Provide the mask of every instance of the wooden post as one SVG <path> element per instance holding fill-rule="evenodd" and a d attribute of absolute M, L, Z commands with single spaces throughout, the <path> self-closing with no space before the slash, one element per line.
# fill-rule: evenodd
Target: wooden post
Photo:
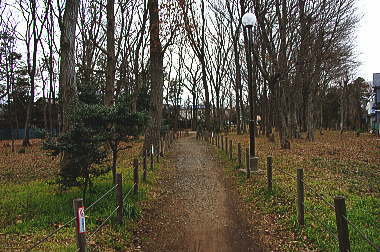
<path fill-rule="evenodd" d="M 222 134 L 221 139 L 221 149 L 224 150 L 224 137 Z"/>
<path fill-rule="evenodd" d="M 232 140 L 230 140 L 229 144 L 230 142 L 229 147 L 229 157 L 231 161 L 233 159 L 232 155 L 233 151 L 232 146 Z"/>
<path fill-rule="evenodd" d="M 249 148 L 246 148 L 246 164 L 247 178 L 250 178 L 250 159 L 249 152 Z"/>
<path fill-rule="evenodd" d="M 166 150 L 166 142 L 164 137 L 162 140 L 162 147 L 163 145 L 162 152 L 162 156 L 165 156 Z"/>
<path fill-rule="evenodd" d="M 241 147 L 241 143 L 238 143 L 238 163 L 240 169 L 242 165 Z"/>
<path fill-rule="evenodd" d="M 74 199 L 73 202 L 74 215 L 76 219 L 76 233 L 77 251 L 84 252 L 86 251 L 86 238 L 85 231 L 86 233 L 85 226 L 85 216 L 84 212 L 83 199 Z"/>
<path fill-rule="evenodd" d="M 346 211 L 345 197 L 341 196 L 336 196 L 334 199 L 335 206 L 336 220 L 339 242 L 339 248 L 341 252 L 345 252 L 350 251 L 350 245 L 349 234 L 347 218 Z"/>
<path fill-rule="evenodd" d="M 150 156 L 150 168 L 153 172 L 154 168 L 154 155 L 152 150 L 151 149 Z"/>
<path fill-rule="evenodd" d="M 225 141 L 225 151 L 228 156 L 228 139 L 226 136 Z"/>
<path fill-rule="evenodd" d="M 134 195 L 137 195 L 139 190 L 138 188 L 139 186 L 139 174 L 138 169 L 139 163 L 138 159 L 134 159 L 133 165 L 134 167 Z"/>
<path fill-rule="evenodd" d="M 297 207 L 298 221 L 299 225 L 304 225 L 304 190 L 303 173 L 303 169 L 299 168 L 297 170 Z"/>
<path fill-rule="evenodd" d="M 143 182 L 146 182 L 147 178 L 147 151 L 145 148 L 144 152 L 143 163 Z"/>
<path fill-rule="evenodd" d="M 116 200 L 118 208 L 117 213 L 117 222 L 118 224 L 122 224 L 123 222 L 123 200 L 122 183 L 122 175 L 119 173 L 117 173 L 116 176 L 117 187 L 116 188 Z"/>
<path fill-rule="evenodd" d="M 272 170 L 273 160 L 272 156 L 268 156 L 267 159 L 267 182 L 268 190 L 271 191 L 272 191 L 272 177 L 273 175 Z"/>
<path fill-rule="evenodd" d="M 252 158 L 253 163 L 252 164 L 252 171 L 258 171 L 259 169 L 258 170 L 259 166 L 259 157 L 256 157 L 256 156 Z"/>
<path fill-rule="evenodd" d="M 160 146 L 161 146 L 160 150 L 160 154 L 163 158 L 164 156 L 164 142 L 162 138 L 160 138 Z"/>
<path fill-rule="evenodd" d="M 156 147 L 158 147 L 156 151 L 156 162 L 159 163 L 160 149 L 160 144 L 158 144 L 158 146 Z"/>

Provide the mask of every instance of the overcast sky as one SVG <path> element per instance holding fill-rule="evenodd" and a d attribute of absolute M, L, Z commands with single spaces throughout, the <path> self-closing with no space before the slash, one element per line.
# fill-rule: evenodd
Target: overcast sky
<path fill-rule="evenodd" d="M 358 75 L 364 78 L 368 81 L 372 81 L 373 73 L 380 73 L 380 0 L 358 0 L 359 10 L 363 17 L 358 30 L 357 39 L 358 46 L 359 60 L 362 64 L 358 71 Z"/>

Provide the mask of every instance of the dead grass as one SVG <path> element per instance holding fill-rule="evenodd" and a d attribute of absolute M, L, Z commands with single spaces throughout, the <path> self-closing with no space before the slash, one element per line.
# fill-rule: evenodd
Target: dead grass
<path fill-rule="evenodd" d="M 250 208 L 258 208 L 264 216 L 269 216 L 275 225 L 287 229 L 281 234 L 286 234 L 286 231 L 292 231 L 295 235 L 285 237 L 280 234 L 287 242 L 278 251 L 293 251 L 294 249 L 304 251 L 305 246 L 318 251 L 332 251 L 337 250 L 337 242 L 333 235 L 336 231 L 334 209 L 329 206 L 334 204 L 333 198 L 337 195 L 344 195 L 346 199 L 348 218 L 376 244 L 380 244 L 378 234 L 380 230 L 380 221 L 379 217 L 380 207 L 380 142 L 376 136 L 365 134 L 356 137 L 355 132 L 345 132 L 342 136 L 336 131 L 325 131 L 322 136 L 318 133 L 314 142 L 310 142 L 305 139 L 299 139 L 291 140 L 291 150 L 281 150 L 278 143 L 269 142 L 264 136 L 256 137 L 256 154 L 260 158 L 259 165 L 261 169 L 266 170 L 266 157 L 269 155 L 273 156 L 273 191 L 269 192 L 266 188 L 266 175 L 253 175 L 248 181 L 239 173 L 234 173 L 239 183 L 238 189 Z M 303 228 L 297 224 L 297 213 L 295 205 L 296 195 L 296 168 L 304 168 L 305 194 L 305 218 L 306 224 Z M 356 251 L 374 251 L 355 229 L 350 226 L 351 250 Z M 234 142 L 234 156 L 236 157 L 236 144 L 241 142 L 244 152 L 249 143 L 248 135 L 237 135 L 233 133 L 226 136 Z"/>
<path fill-rule="evenodd" d="M 54 157 L 48 156 L 46 151 L 42 150 L 42 140 L 38 139 L 32 139 L 31 142 L 32 146 L 28 147 L 22 147 L 22 140 L 15 140 L 15 152 L 11 151 L 11 140 L 4 140 L 0 141 L 0 184 L 5 183 L 23 183 L 38 180 L 45 180 L 54 178 L 59 173 L 59 157 Z M 134 158 L 141 152 L 143 144 L 142 139 L 131 143 L 122 143 L 122 147 L 129 145 L 133 146 L 130 149 L 124 150 L 119 153 L 118 166 L 126 167 L 132 164 Z"/>

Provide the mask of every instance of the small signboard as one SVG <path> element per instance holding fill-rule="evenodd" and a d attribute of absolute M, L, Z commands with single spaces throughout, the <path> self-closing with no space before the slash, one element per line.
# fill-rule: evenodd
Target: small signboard
<path fill-rule="evenodd" d="M 84 233 L 86 232 L 85 227 L 85 218 L 84 207 L 79 207 L 78 210 L 78 232 L 80 233 Z"/>
<path fill-rule="evenodd" d="M 380 73 L 374 73 L 373 76 L 373 85 L 376 87 L 380 87 Z"/>

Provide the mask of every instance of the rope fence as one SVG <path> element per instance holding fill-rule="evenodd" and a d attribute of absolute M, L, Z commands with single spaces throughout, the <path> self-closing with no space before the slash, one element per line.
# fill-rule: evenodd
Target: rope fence
<path fill-rule="evenodd" d="M 319 193 L 312 187 L 304 181 L 303 173 L 303 169 L 297 169 L 297 176 L 280 169 L 275 169 L 280 173 L 297 181 L 297 214 L 298 222 L 302 227 L 304 224 L 304 213 L 305 211 L 304 196 L 305 198 L 304 189 L 305 186 L 310 193 L 306 196 L 320 200 L 324 206 L 331 210 L 335 211 L 336 219 L 336 231 L 334 232 L 324 223 L 311 211 L 306 212 L 311 215 L 314 220 L 318 222 L 323 230 L 327 232 L 339 241 L 339 249 L 343 252 L 350 251 L 350 243 L 348 226 L 351 226 L 362 239 L 377 252 L 380 252 L 380 247 L 368 238 L 356 224 L 348 220 L 346 210 L 345 198 L 341 196 L 336 196 L 334 199 L 334 204 L 330 203 L 324 196 Z M 233 147 L 232 140 L 227 139 L 227 136 L 218 135 L 203 134 L 197 131 L 197 140 L 205 141 L 216 146 L 226 153 L 229 160 L 233 161 L 237 160 L 239 168 L 243 167 L 241 144 L 237 143 L 237 151 L 233 152 Z M 258 158 L 249 157 L 249 153 L 246 153 L 246 170 L 240 169 L 246 173 L 248 179 L 253 171 L 258 174 L 261 174 L 258 168 Z M 272 190 L 273 176 L 272 161 L 272 157 L 268 155 L 267 162 L 267 174 L 268 190 Z M 232 157 L 234 153 L 237 153 L 237 158 Z"/>

